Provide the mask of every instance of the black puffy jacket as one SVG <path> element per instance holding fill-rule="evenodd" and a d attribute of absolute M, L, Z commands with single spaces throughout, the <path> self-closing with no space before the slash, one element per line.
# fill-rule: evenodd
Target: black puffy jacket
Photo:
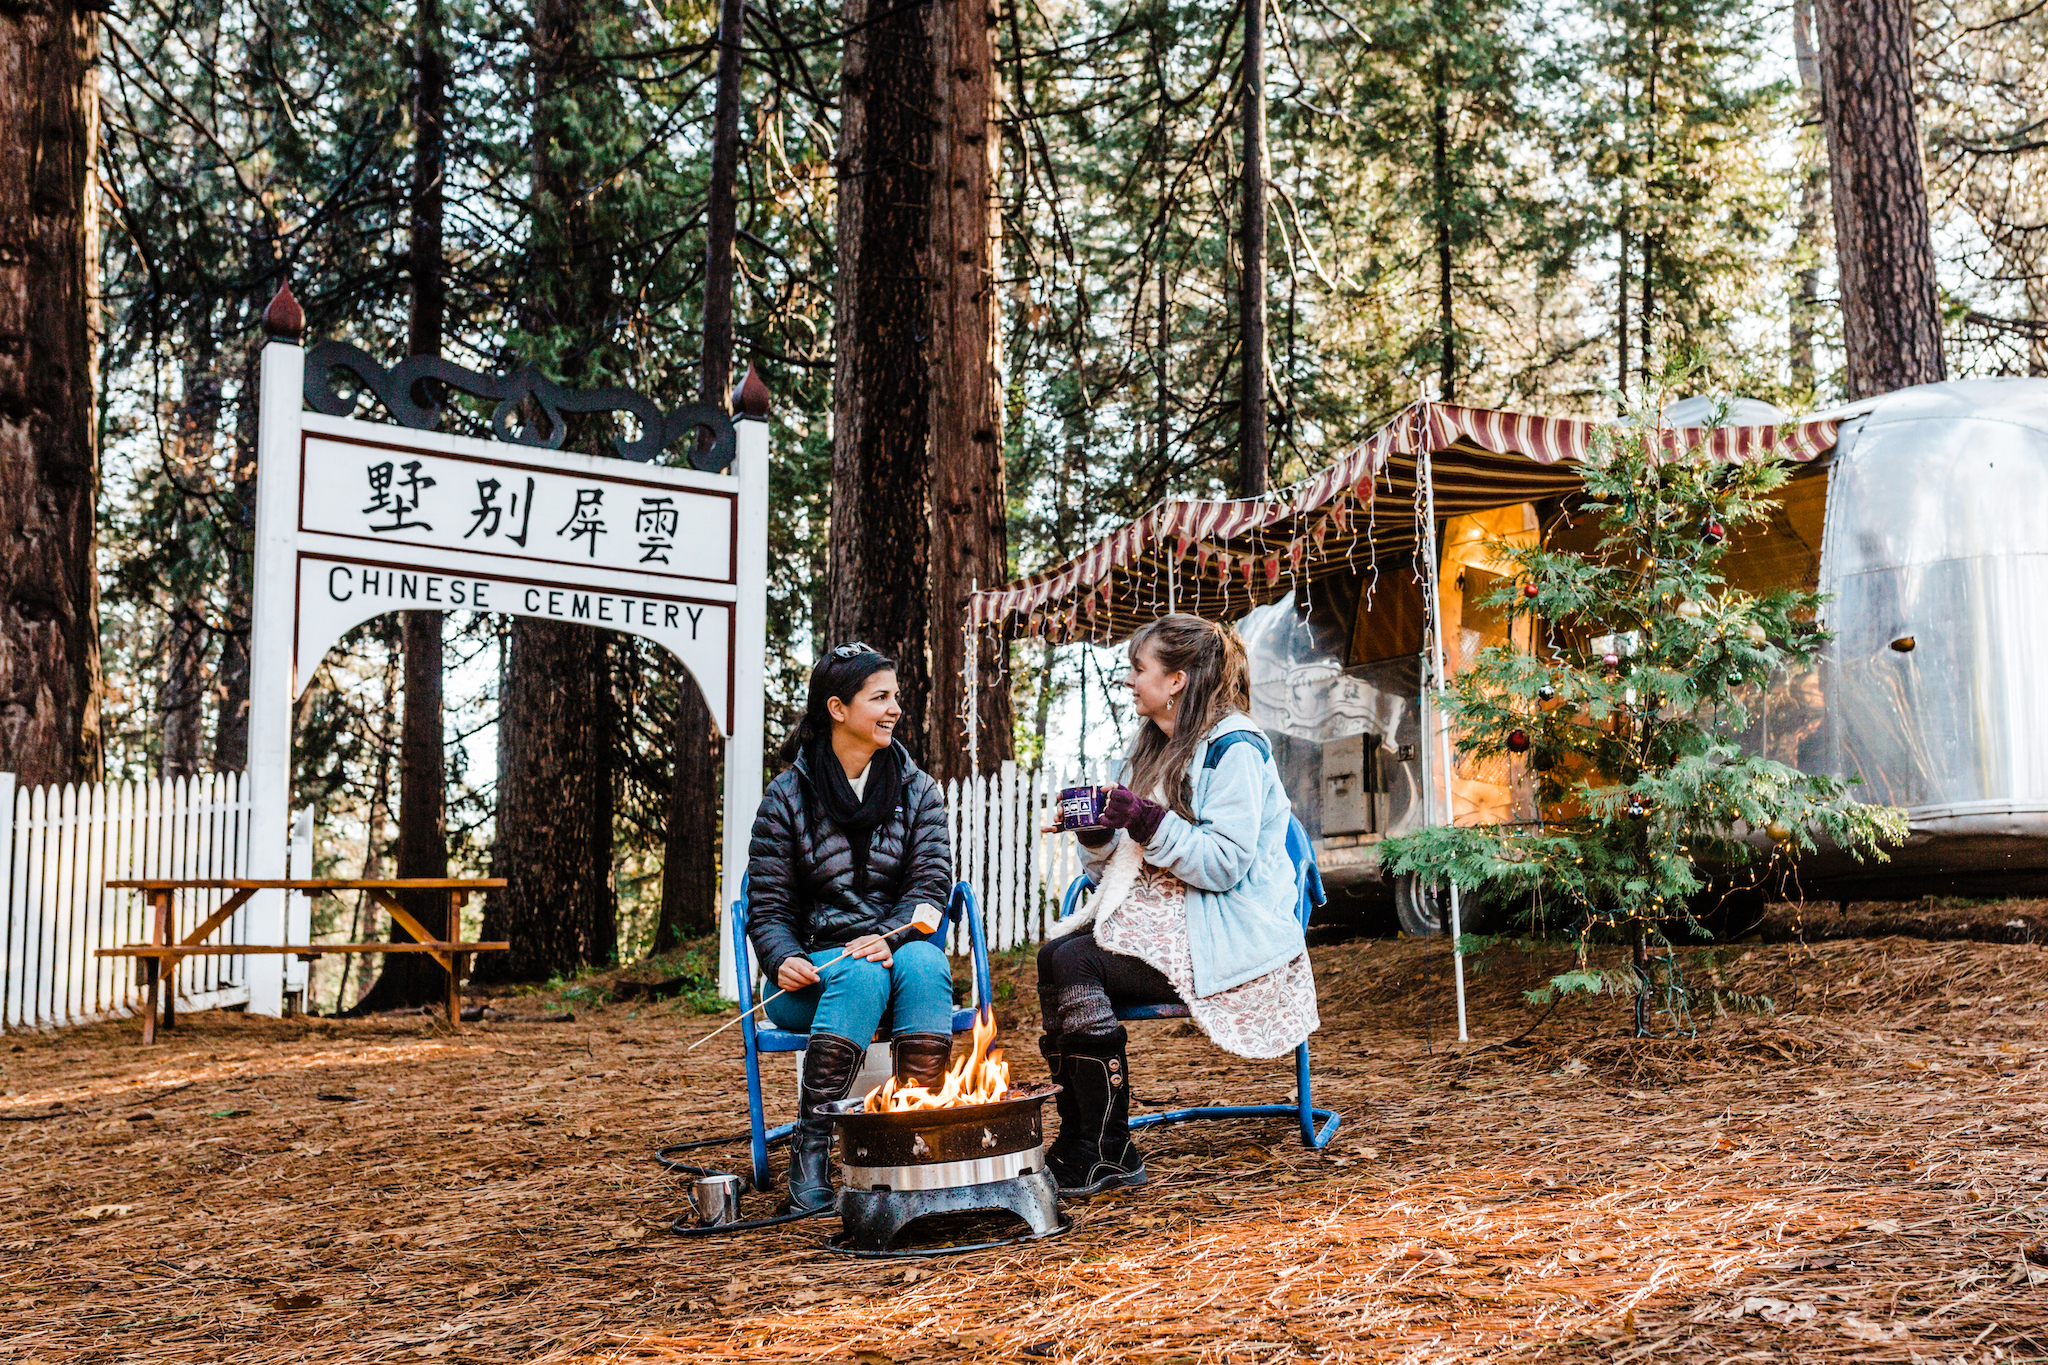
<path fill-rule="evenodd" d="M 945 909 L 953 883 L 947 816 L 939 783 L 916 766 L 900 742 L 894 745 L 903 767 L 898 807 L 871 835 L 867 892 L 855 892 L 851 847 L 843 831 L 817 808 L 805 754 L 768 785 L 752 829 L 749 852 L 748 932 L 762 970 L 772 980 L 785 959 L 794 954 L 841 945 L 868 934 L 884 933 L 908 922 L 919 902 Z"/>

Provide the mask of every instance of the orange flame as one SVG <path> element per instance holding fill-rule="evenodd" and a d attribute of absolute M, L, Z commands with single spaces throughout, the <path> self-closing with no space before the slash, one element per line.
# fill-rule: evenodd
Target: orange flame
<path fill-rule="evenodd" d="M 1009 1067 L 1001 1049 L 992 1047 L 997 1032 L 992 1010 L 978 1012 L 972 1034 L 972 1047 L 966 1055 L 955 1056 L 937 1093 L 918 1085 L 900 1085 L 894 1077 L 866 1095 L 863 1106 L 864 1113 L 900 1112 L 990 1103 L 1000 1099 L 1010 1090 Z"/>

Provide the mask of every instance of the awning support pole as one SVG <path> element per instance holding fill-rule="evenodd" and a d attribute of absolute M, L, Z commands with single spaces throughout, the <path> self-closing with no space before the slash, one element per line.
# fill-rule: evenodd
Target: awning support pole
<path fill-rule="evenodd" d="M 1427 576 L 1431 676 L 1424 685 L 1445 692 L 1447 688 L 1432 467 L 1428 441 L 1420 443 L 1419 474 L 1424 506 L 1423 534 L 1419 539 Z M 1469 1041 L 1461 942 L 1462 933 L 1460 896 L 1457 884 L 1447 878 L 1453 955 L 1453 968 L 1459 1041 Z M 1436 726 L 1441 765 L 1438 785 L 1443 795 L 1443 822 L 1447 828 L 1455 824 L 1450 736 L 1447 710 L 1441 703 L 1430 708 L 1430 719 Z"/>

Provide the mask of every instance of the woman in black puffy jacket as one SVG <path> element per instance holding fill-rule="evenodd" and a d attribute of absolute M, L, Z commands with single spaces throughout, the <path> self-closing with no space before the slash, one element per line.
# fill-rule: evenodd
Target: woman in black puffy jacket
<path fill-rule="evenodd" d="M 901 711 L 893 661 L 861 642 L 834 647 L 811 672 L 805 716 L 781 752 L 792 765 L 768 786 L 751 832 L 748 935 L 765 974 L 789 992 L 765 1006 L 768 1017 L 779 1028 L 809 1033 L 790 1168 L 788 1206 L 796 1212 L 830 1205 L 830 1123 L 817 1107 L 848 1096 L 868 1045 L 885 1016 L 891 1023 L 894 1073 L 899 1083 L 939 1089 L 950 1060 L 953 997 L 950 964 L 939 944 L 917 936 L 893 945 L 882 936 L 910 922 L 920 903 L 945 908 L 952 883 L 950 843 L 941 789 L 893 737 Z"/>

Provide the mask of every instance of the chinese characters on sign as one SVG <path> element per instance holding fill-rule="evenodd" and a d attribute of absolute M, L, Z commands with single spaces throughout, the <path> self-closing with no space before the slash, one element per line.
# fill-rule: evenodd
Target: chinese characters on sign
<path fill-rule="evenodd" d="M 506 517 L 517 518 L 519 529 L 506 535 L 507 540 L 523 548 L 527 543 L 527 531 L 530 524 L 534 485 L 534 480 L 529 476 L 525 481 L 524 502 L 518 493 L 511 494 L 508 504 L 501 507 L 497 500 L 502 487 L 500 480 L 489 478 L 476 480 L 478 505 L 471 513 L 474 519 L 469 530 L 464 533 L 464 539 L 469 539 L 480 531 L 486 539 L 497 536 Z"/>
<path fill-rule="evenodd" d="M 641 506 L 636 518 L 635 533 L 643 538 L 638 542 L 643 551 L 639 563 L 670 563 L 666 552 L 673 548 L 678 522 L 678 514 L 673 505 L 673 497 L 654 496 L 641 498 Z"/>
<path fill-rule="evenodd" d="M 466 553 L 479 552 L 509 561 L 651 574 L 712 584 L 734 582 L 737 503 L 726 478 L 688 470 L 620 465 L 617 472 L 509 459 L 484 462 L 473 458 L 347 443 L 315 436 L 308 440 L 300 496 L 300 528 L 303 532 Z"/>
<path fill-rule="evenodd" d="M 590 559 L 597 555 L 597 538 L 605 533 L 605 524 L 601 518 L 603 490 L 598 488 L 578 488 L 576 492 L 576 501 L 569 519 L 555 534 L 576 539 L 588 538 Z"/>
<path fill-rule="evenodd" d="M 436 485 L 436 479 L 421 476 L 422 461 L 413 460 L 396 467 L 393 461 L 371 464 L 366 471 L 372 501 L 362 512 L 371 519 L 370 530 L 380 533 L 417 528 L 432 531 L 432 525 L 424 521 L 407 521 L 406 517 L 418 509 L 423 491 Z M 379 524 L 376 518 L 389 517 L 389 523 Z M 394 475 L 401 469 L 406 477 L 397 480 Z"/>

